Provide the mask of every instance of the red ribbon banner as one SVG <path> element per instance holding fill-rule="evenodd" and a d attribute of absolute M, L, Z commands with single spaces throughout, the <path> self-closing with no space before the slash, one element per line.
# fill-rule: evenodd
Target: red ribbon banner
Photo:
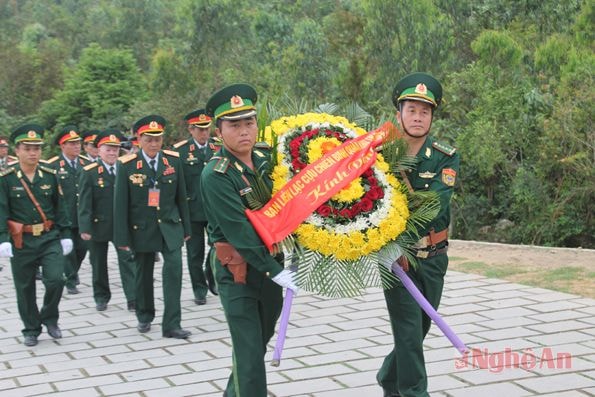
<path fill-rule="evenodd" d="M 390 128 L 386 123 L 378 129 L 348 141 L 328 152 L 321 158 L 305 167 L 277 192 L 265 206 L 257 211 L 246 210 L 246 215 L 269 250 L 273 253 L 273 246 L 295 231 L 302 222 L 321 205 L 367 170 L 376 160 L 376 149 L 390 134 Z"/>

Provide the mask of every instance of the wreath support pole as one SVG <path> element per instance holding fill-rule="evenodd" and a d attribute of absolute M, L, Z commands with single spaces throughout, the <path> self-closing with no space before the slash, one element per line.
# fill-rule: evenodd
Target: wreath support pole
<path fill-rule="evenodd" d="M 282 350 L 283 351 L 286 335 L 287 328 L 294 294 L 293 290 L 287 288 L 285 296 L 280 320 L 278 334 L 275 347 L 273 354 L 273 358 L 271 362 L 271 366 L 276 367 L 280 365 Z"/>
<path fill-rule="evenodd" d="M 468 348 L 432 306 L 415 285 L 398 263 L 395 261 L 392 265 L 392 272 L 396 274 L 404 286 L 424 311 L 435 323 L 458 351 L 462 354 L 468 353 Z"/>

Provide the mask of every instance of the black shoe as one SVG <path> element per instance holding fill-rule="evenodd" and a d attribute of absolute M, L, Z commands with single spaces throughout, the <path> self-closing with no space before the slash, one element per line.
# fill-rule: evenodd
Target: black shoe
<path fill-rule="evenodd" d="M 27 335 L 25 336 L 24 337 L 24 345 L 29 347 L 34 346 L 38 344 L 38 341 L 37 336 L 31 335 Z"/>
<path fill-rule="evenodd" d="M 46 325 L 48 334 L 53 338 L 56 339 L 60 339 L 62 338 L 62 334 L 60 328 L 56 325 Z"/>
<path fill-rule="evenodd" d="M 96 310 L 99 311 L 105 311 L 107 308 L 107 303 L 97 303 L 96 306 Z"/>
<path fill-rule="evenodd" d="M 146 333 L 150 331 L 151 327 L 151 323 L 145 323 L 139 322 L 137 325 L 137 330 L 141 333 Z"/>
<path fill-rule="evenodd" d="M 194 301 L 196 305 L 205 305 L 207 301 L 206 298 L 195 298 Z"/>
<path fill-rule="evenodd" d="M 67 293 L 71 295 L 75 295 L 80 293 L 80 292 L 76 286 L 74 287 L 67 287 Z"/>
<path fill-rule="evenodd" d="M 135 312 L 136 306 L 135 301 L 128 301 L 127 304 L 127 310 L 131 312 Z"/>
<path fill-rule="evenodd" d="M 174 329 L 176 330 L 165 331 L 163 332 L 163 336 L 167 338 L 185 339 L 188 338 L 191 334 L 191 332 L 186 330 L 180 329 Z"/>

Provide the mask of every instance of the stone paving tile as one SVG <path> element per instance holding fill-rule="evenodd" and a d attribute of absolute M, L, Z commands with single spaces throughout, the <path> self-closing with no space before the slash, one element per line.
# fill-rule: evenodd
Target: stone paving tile
<path fill-rule="evenodd" d="M 55 382 L 56 388 L 61 391 L 66 391 L 70 390 L 83 389 L 90 387 L 118 384 L 122 382 L 122 380 L 119 376 L 115 375 L 103 375 L 101 376 L 96 376 L 84 379 L 80 379 L 67 381 Z M 82 392 L 80 396 L 84 395 Z"/>
<path fill-rule="evenodd" d="M 560 374 L 544 377 L 540 377 L 531 379 L 517 380 L 516 383 L 526 388 L 534 391 L 538 393 L 555 392 L 559 391 L 574 390 L 593 386 L 593 380 L 578 374 L 571 373 L 569 374 Z"/>
<path fill-rule="evenodd" d="M 38 374 L 29 375 L 25 376 L 21 376 L 16 379 L 19 385 L 25 386 L 44 383 L 60 382 L 61 381 L 79 379 L 85 377 L 85 374 L 79 369 L 72 369 L 70 370 Z"/>
<path fill-rule="evenodd" d="M 533 393 L 511 383 L 502 383 L 498 384 L 493 384 L 477 386 L 473 386 L 460 389 L 456 389 L 448 390 L 447 392 L 450 397 L 466 397 L 489 396 L 503 396 L 510 397 L 533 396 Z"/>

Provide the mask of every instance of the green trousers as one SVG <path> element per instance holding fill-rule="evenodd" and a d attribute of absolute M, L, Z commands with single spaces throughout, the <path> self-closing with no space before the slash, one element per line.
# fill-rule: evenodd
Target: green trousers
<path fill-rule="evenodd" d="M 23 336 L 38 336 L 42 330 L 42 324 L 51 325 L 57 325 L 59 316 L 59 305 L 64 287 L 64 269 L 67 258 L 63 256 L 58 231 L 53 230 L 40 236 L 33 236 L 27 233 L 23 234 L 23 249 L 12 248 L 14 255 L 11 259 L 11 268 L 16 292 L 18 311 L 24 326 L 22 332 Z M 35 275 L 39 265 L 42 269 L 42 279 L 45 289 L 42 307 L 39 311 L 36 299 L 36 286 Z"/>
<path fill-rule="evenodd" d="M 87 241 L 81 239 L 78 228 L 72 228 L 71 230 L 73 238 L 73 251 L 68 255 L 64 271 L 66 278 L 66 287 L 71 288 L 76 287 L 76 281 L 78 276 L 78 272 L 84 259 L 88 249 Z"/>
<path fill-rule="evenodd" d="M 283 303 L 282 288 L 260 273 L 249 267 L 247 279 L 247 284 L 235 284 L 229 272 L 216 261 L 214 268 L 220 297 L 232 339 L 232 351 L 233 369 L 226 388 L 226 397 L 267 397 L 266 371 L 264 360 L 267 345 L 274 334 L 276 323 L 280 315 Z"/>
<path fill-rule="evenodd" d="M 384 291 L 393 334 L 394 346 L 393 350 L 386 356 L 377 376 L 378 383 L 387 391 L 406 397 L 427 397 L 427 377 L 423 352 L 423 341 L 431 326 L 431 320 L 412 297 L 402 284 L 400 282 L 394 287 Z M 448 258 L 446 254 L 442 254 L 426 259 L 421 259 L 417 270 L 411 268 L 408 275 L 434 308 L 438 308 L 443 290 L 444 278 L 448 264 Z"/>
<path fill-rule="evenodd" d="M 162 332 L 175 330 L 181 328 L 181 308 L 180 301 L 181 297 L 182 275 L 182 260 L 181 249 L 168 250 L 164 243 L 161 253 L 163 257 L 162 278 L 162 282 L 164 306 L 164 310 L 162 322 Z M 138 322 L 147 323 L 152 322 L 155 317 L 154 290 L 153 282 L 155 261 L 155 252 L 135 252 L 136 266 L 136 314 Z"/>
<path fill-rule="evenodd" d="M 187 264 L 194 296 L 197 299 L 202 299 L 206 297 L 208 289 L 204 271 L 205 251 L 205 230 L 208 222 L 191 222 L 191 233 L 192 237 L 186 242 L 187 256 Z"/>
<path fill-rule="evenodd" d="M 88 242 L 89 244 L 89 252 L 92 269 L 92 277 L 93 293 L 96 304 L 107 303 L 111 300 L 111 292 L 109 284 L 108 267 L 108 242 L 101 242 L 92 240 Z M 115 247 L 116 251 L 121 282 L 127 302 L 135 301 L 135 277 L 136 265 L 132 252 L 119 249 Z"/>

